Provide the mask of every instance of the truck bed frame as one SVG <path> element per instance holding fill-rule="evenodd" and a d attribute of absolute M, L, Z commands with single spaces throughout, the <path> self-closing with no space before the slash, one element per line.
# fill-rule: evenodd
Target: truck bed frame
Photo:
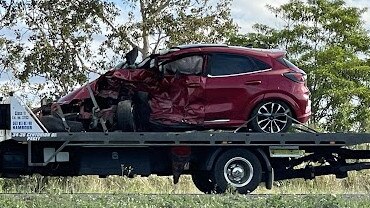
<path fill-rule="evenodd" d="M 370 159 L 370 149 L 360 150 L 353 147 L 370 143 L 370 133 L 257 133 L 226 131 L 149 132 L 58 132 L 52 133 L 46 132 L 35 116 L 26 109 L 22 110 L 29 113 L 29 122 L 40 126 L 41 132 L 30 131 L 19 128 L 14 128 L 16 116 L 11 110 L 13 102 L 9 104 L 0 104 L 0 171 L 3 177 L 16 177 L 38 173 L 44 175 L 61 176 L 96 175 L 103 177 L 111 175 L 133 176 L 138 175 L 147 176 L 151 174 L 174 176 L 174 182 L 177 183 L 181 174 L 190 174 L 194 177 L 207 176 L 206 180 L 213 180 L 212 184 L 217 187 L 217 176 L 222 170 L 217 168 L 222 161 L 224 157 L 238 153 L 242 155 L 254 155 L 248 160 L 254 164 L 259 163 L 262 169 L 258 173 L 259 168 L 253 169 L 253 174 L 262 176 L 260 182 L 265 182 L 267 188 L 272 188 L 273 181 L 295 178 L 311 179 L 321 175 L 335 174 L 339 178 L 347 177 L 348 171 L 370 169 L 370 163 L 357 160 L 360 159 Z M 198 180 L 194 180 L 195 185 L 202 191 L 209 193 L 210 188 Z M 248 193 L 257 187 L 250 187 L 246 185 Z M 239 192 L 244 193 L 244 188 L 237 187 Z M 228 161 L 242 157 L 234 157 Z M 222 193 L 222 189 L 215 189 Z"/>

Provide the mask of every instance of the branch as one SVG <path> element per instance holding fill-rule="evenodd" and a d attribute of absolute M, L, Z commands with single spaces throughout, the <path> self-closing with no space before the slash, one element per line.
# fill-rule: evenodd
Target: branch
<path fill-rule="evenodd" d="M 169 36 L 165 35 L 161 37 L 162 33 L 161 29 L 158 35 L 158 38 L 156 42 L 155 44 L 154 42 L 155 45 L 152 51 L 152 54 L 154 54 L 158 48 L 159 45 L 161 41 L 162 40 Z"/>
<path fill-rule="evenodd" d="M 50 47 L 51 47 L 50 43 L 46 40 L 48 40 L 48 36 L 43 29 L 38 23 L 37 25 L 37 21 L 33 18 L 35 17 L 31 16 L 28 12 L 26 12 L 26 16 L 31 19 L 32 23 L 34 24 L 42 35 L 42 39 L 45 44 Z"/>
<path fill-rule="evenodd" d="M 169 0 L 165 1 L 161 6 L 160 4 L 156 10 L 154 10 L 154 12 L 150 15 L 154 16 L 164 9 L 168 6 L 169 6 L 169 5 L 171 1 L 172 0 Z"/>
<path fill-rule="evenodd" d="M 67 44 L 67 47 L 73 51 L 73 52 L 77 57 L 77 58 L 79 61 L 83 70 L 87 72 L 95 73 L 101 75 L 102 75 L 102 74 L 90 69 L 91 68 L 87 67 L 82 58 L 76 49 L 75 45 L 71 44 L 69 40 L 68 42 L 65 37 L 64 37 L 62 33 L 60 35 L 63 42 L 63 43 Z"/>
<path fill-rule="evenodd" d="M 4 15 L 0 20 L 0 22 L 3 22 L 8 15 L 9 15 L 11 8 L 14 3 L 14 0 L 10 0 L 12 1 L 10 2 L 8 7 Z"/>
<path fill-rule="evenodd" d="M 140 47 L 132 41 L 125 35 L 127 34 L 122 34 L 122 32 L 117 29 L 113 24 L 113 23 L 108 20 L 108 19 L 103 16 L 101 17 L 104 23 L 105 22 L 113 31 L 121 36 L 123 40 L 124 40 L 130 45 L 132 46 L 130 47 L 138 47 L 138 50 L 142 53 L 144 52 L 143 48 Z"/>

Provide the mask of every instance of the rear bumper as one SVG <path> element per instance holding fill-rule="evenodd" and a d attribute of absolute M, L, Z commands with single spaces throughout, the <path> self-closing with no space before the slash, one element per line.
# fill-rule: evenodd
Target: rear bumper
<path fill-rule="evenodd" d="M 298 121 L 302 123 L 306 123 L 309 119 L 311 115 L 311 113 L 306 113 L 308 114 L 304 114 L 298 117 L 297 118 Z"/>
<path fill-rule="evenodd" d="M 297 120 L 302 123 L 306 123 L 309 119 L 311 115 L 311 101 L 308 94 L 305 94 L 304 97 L 308 98 L 304 100 L 302 104 L 303 104 L 301 109 L 301 114 L 297 115 Z"/>

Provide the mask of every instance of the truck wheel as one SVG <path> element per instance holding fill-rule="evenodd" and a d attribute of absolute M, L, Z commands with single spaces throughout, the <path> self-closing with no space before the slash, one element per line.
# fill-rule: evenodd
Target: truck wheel
<path fill-rule="evenodd" d="M 251 115 L 252 119 L 254 117 L 256 118 L 251 121 L 251 126 L 253 131 L 267 133 L 274 133 L 287 132 L 292 124 L 292 120 L 288 116 L 292 117 L 292 113 L 289 107 L 286 103 L 279 101 L 267 101 L 261 103 L 255 107 Z"/>
<path fill-rule="evenodd" d="M 195 186 L 202 192 L 208 194 L 215 192 L 215 184 L 211 178 L 211 173 L 207 171 L 196 171 L 198 172 L 193 172 L 191 176 L 192 176 L 192 180 Z"/>
<path fill-rule="evenodd" d="M 230 188 L 234 188 L 241 194 L 247 194 L 255 190 L 258 186 L 261 181 L 262 173 L 262 168 L 260 163 L 258 159 L 254 154 L 247 150 L 241 149 L 232 149 L 234 150 L 229 150 L 222 154 L 218 159 L 215 164 L 214 171 L 214 175 L 216 186 L 216 193 L 224 193 L 227 189 L 229 185 Z"/>
<path fill-rule="evenodd" d="M 117 106 L 117 129 L 120 130 L 127 132 L 131 132 L 136 130 L 135 124 L 134 111 L 134 105 L 133 105 L 131 100 L 123 100 L 125 101 L 120 101 Z"/>

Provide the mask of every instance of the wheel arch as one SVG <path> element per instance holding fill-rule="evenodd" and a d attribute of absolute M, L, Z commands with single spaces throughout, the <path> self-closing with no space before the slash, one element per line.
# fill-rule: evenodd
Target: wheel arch
<path fill-rule="evenodd" d="M 247 119 L 250 119 L 254 109 L 260 104 L 264 102 L 273 101 L 279 101 L 283 102 L 288 105 L 292 113 L 293 118 L 296 119 L 297 119 L 297 113 L 299 109 L 299 105 L 298 104 L 294 99 L 287 95 L 280 93 L 265 93 L 263 99 L 259 99 L 258 102 L 254 102 L 253 105 L 247 115 Z"/>

